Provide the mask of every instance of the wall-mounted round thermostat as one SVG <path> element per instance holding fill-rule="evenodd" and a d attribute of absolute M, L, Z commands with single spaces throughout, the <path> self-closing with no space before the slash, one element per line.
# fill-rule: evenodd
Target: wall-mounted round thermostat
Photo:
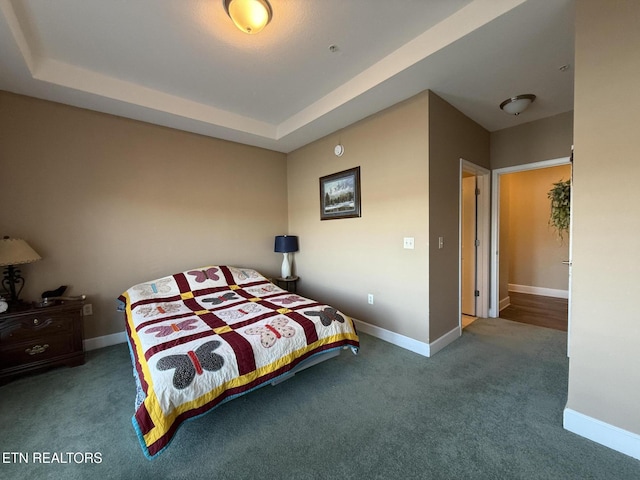
<path fill-rule="evenodd" d="M 334 154 L 339 157 L 341 157 L 344 153 L 344 149 L 343 145 L 339 144 L 337 144 L 334 149 Z"/>

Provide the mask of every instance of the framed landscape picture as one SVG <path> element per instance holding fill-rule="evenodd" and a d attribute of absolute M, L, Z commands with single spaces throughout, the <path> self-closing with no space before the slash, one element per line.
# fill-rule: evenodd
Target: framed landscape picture
<path fill-rule="evenodd" d="M 360 166 L 354 168 L 326 176 L 320 178 L 320 216 L 321 220 L 361 217 L 360 170 Z"/>

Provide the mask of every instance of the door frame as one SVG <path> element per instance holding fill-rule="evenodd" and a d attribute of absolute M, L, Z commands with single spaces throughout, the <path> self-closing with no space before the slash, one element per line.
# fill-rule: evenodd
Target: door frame
<path fill-rule="evenodd" d="M 464 159 L 460 157 L 459 180 L 459 212 L 458 241 L 459 252 L 458 291 L 458 316 L 461 330 L 462 306 L 462 298 L 461 293 L 462 283 L 462 185 L 463 171 L 473 173 L 477 178 L 477 187 L 480 193 L 477 197 L 477 238 L 480 243 L 478 247 L 476 259 L 477 267 L 477 288 L 481 294 L 477 297 L 476 308 L 476 316 L 481 317 L 489 316 L 490 296 L 490 246 L 491 222 L 490 193 L 491 171 Z"/>
<path fill-rule="evenodd" d="M 491 224 L 491 306 L 489 310 L 489 316 L 495 318 L 499 316 L 499 243 L 500 221 L 499 215 L 500 209 L 500 177 L 504 174 L 521 172 L 563 165 L 571 165 L 571 157 L 567 156 L 538 162 L 524 164 L 496 169 L 492 171 Z M 571 313 L 569 308 L 568 327 L 568 337 L 570 337 Z M 570 231 L 569 238 L 569 255 L 571 258 L 571 252 L 572 236 Z M 569 306 L 571 302 L 571 285 L 569 285 Z M 569 272 L 569 279 L 571 276 L 571 272 Z"/>

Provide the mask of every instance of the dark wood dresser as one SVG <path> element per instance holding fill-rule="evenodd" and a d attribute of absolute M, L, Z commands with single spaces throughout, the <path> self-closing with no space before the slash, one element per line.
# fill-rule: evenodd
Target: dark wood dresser
<path fill-rule="evenodd" d="M 69 302 L 54 306 L 26 308 L 0 314 L 0 385 L 4 384 L 13 376 L 39 369 L 59 365 L 76 366 L 84 363 L 82 302 Z"/>

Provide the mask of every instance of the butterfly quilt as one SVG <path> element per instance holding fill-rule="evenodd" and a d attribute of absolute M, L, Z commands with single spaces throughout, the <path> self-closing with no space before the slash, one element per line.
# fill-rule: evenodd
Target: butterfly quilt
<path fill-rule="evenodd" d="M 138 393 L 132 421 L 144 453 L 149 459 L 159 455 L 169 444 L 180 425 L 185 421 L 203 414 L 223 403 L 276 380 L 317 355 L 346 347 L 357 353 L 359 341 L 352 319 L 332 307 L 281 289 L 255 270 L 225 266 L 207 266 L 136 285 L 124 292 L 119 299 L 124 307 L 127 332 Z"/>

